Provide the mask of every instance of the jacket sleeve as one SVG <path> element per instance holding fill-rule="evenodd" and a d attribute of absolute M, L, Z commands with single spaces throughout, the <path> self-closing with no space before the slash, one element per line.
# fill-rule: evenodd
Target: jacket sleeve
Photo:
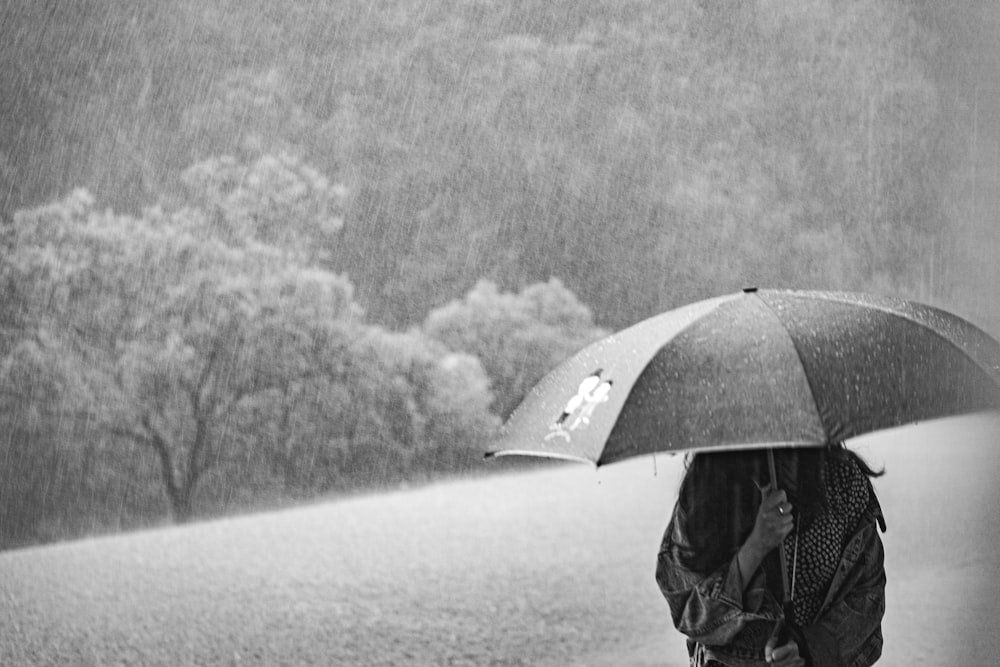
<path fill-rule="evenodd" d="M 780 617 L 777 604 L 765 587 L 763 573 L 758 571 L 745 587 L 735 555 L 707 576 L 687 569 L 679 560 L 679 549 L 688 543 L 683 527 L 683 521 L 679 520 L 676 508 L 660 546 L 656 574 L 657 583 L 669 606 L 675 627 L 693 641 L 710 646 L 726 646 L 745 626 L 748 621 L 761 619 L 774 620 Z"/>
<path fill-rule="evenodd" d="M 862 667 L 873 664 L 881 655 L 882 643 L 881 623 L 885 609 L 885 590 L 886 580 L 883 544 L 873 519 L 863 533 L 862 547 L 856 557 L 841 566 L 849 570 L 841 593 L 815 623 L 802 629 L 816 667 L 845 665 L 851 667 Z"/>

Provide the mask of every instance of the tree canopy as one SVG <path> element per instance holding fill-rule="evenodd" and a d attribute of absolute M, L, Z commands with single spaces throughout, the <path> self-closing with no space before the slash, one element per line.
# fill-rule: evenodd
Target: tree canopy
<path fill-rule="evenodd" d="M 105 204 L 134 215 L 150 202 L 187 192 L 182 172 L 188 165 L 230 154 L 251 165 L 265 155 L 295 154 L 350 191 L 340 233 L 317 243 L 355 286 L 355 296 L 372 320 L 393 328 L 417 324 L 434 308 L 459 297 L 482 278 L 512 292 L 555 276 L 592 308 L 603 326 L 620 327 L 672 306 L 751 284 L 902 292 L 932 300 L 952 299 L 968 278 L 951 239 L 969 229 L 951 202 L 962 187 L 952 176 L 965 135 L 956 125 L 964 89 L 942 91 L 941 13 L 915 0 L 769 2 L 548 0 L 498 4 L 429 0 L 408 11 L 401 2 L 187 2 L 119 14 L 89 0 L 49 11 L 44 22 L 35 3 L 17 2 L 5 29 L 19 35 L 5 47 L 16 66 L 0 71 L 5 89 L 21 91 L 0 137 L 0 164 L 8 178 L 0 215 L 85 185 Z M 983 10 L 968 0 L 947 23 L 969 33 Z"/>

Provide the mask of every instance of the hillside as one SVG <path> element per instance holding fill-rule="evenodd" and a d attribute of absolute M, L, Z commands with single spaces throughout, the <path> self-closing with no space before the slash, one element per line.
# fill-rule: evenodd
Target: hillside
<path fill-rule="evenodd" d="M 574 464 L 545 471 L 450 483 L 279 512 L 0 554 L 0 624 L 0 661 L 4 664 L 315 665 L 584 665 L 595 667 L 686 664 L 683 637 L 675 631 L 653 577 L 656 552 L 675 495 L 682 459 L 658 456 L 614 465 L 598 471 Z M 1000 639 L 990 630 L 998 608 L 995 476 L 1000 459 L 994 444 L 999 421 L 970 420 L 970 430 L 954 422 L 908 429 L 856 443 L 864 457 L 888 473 L 875 482 L 886 516 L 887 611 L 884 623 L 885 665 L 991 664 L 1000 653 Z"/>
<path fill-rule="evenodd" d="M 87 186 L 102 204 L 126 213 L 175 195 L 181 170 L 205 158 L 229 154 L 248 159 L 288 149 L 352 193 L 332 264 L 350 275 L 370 317 L 388 325 L 409 324 L 486 277 L 511 290 L 555 275 L 594 309 L 601 324 L 619 327 L 663 309 L 751 284 L 891 291 L 956 304 L 967 246 L 954 247 L 955 232 L 965 230 L 952 202 L 964 137 L 953 89 L 939 90 L 942 28 L 906 3 L 876 0 L 862 2 L 746 3 L 736 12 L 726 3 L 688 0 L 612 2 L 593 0 L 314 2 L 184 2 L 140 9 L 102 0 L 51 6 L 18 0 L 2 23 L 0 85 L 6 92 L 0 130 L 0 215 L 63 196 L 74 187 Z"/>

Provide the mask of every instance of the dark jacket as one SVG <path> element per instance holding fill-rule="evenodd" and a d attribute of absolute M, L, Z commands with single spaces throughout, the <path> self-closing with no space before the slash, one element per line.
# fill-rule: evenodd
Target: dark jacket
<path fill-rule="evenodd" d="M 689 544 L 675 509 L 659 551 L 656 579 L 669 605 L 675 627 L 687 636 L 692 667 L 700 667 L 712 660 L 734 667 L 765 667 L 763 650 L 777 620 L 783 618 L 782 607 L 769 589 L 763 569 L 759 569 L 745 588 L 735 556 L 708 576 L 690 571 L 680 564 L 677 546 Z M 815 667 L 869 667 L 880 657 L 882 646 L 881 620 L 885 609 L 885 587 L 884 552 L 878 529 L 886 530 L 881 509 L 872 491 L 869 505 L 841 554 L 839 566 L 814 624 L 801 628 Z"/>

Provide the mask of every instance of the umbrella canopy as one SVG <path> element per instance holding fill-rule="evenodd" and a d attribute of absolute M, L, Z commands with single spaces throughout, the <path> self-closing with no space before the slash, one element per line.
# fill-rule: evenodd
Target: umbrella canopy
<path fill-rule="evenodd" d="M 868 432 L 941 417 L 1000 409 L 1000 344 L 974 325 L 943 310 L 901 299 L 854 293 L 749 289 L 742 292 L 703 301 L 655 316 L 588 346 L 549 373 L 532 390 L 505 423 L 487 456 L 518 454 L 582 460 L 602 465 L 645 453 L 720 448 L 806 446 L 842 441 Z"/>

